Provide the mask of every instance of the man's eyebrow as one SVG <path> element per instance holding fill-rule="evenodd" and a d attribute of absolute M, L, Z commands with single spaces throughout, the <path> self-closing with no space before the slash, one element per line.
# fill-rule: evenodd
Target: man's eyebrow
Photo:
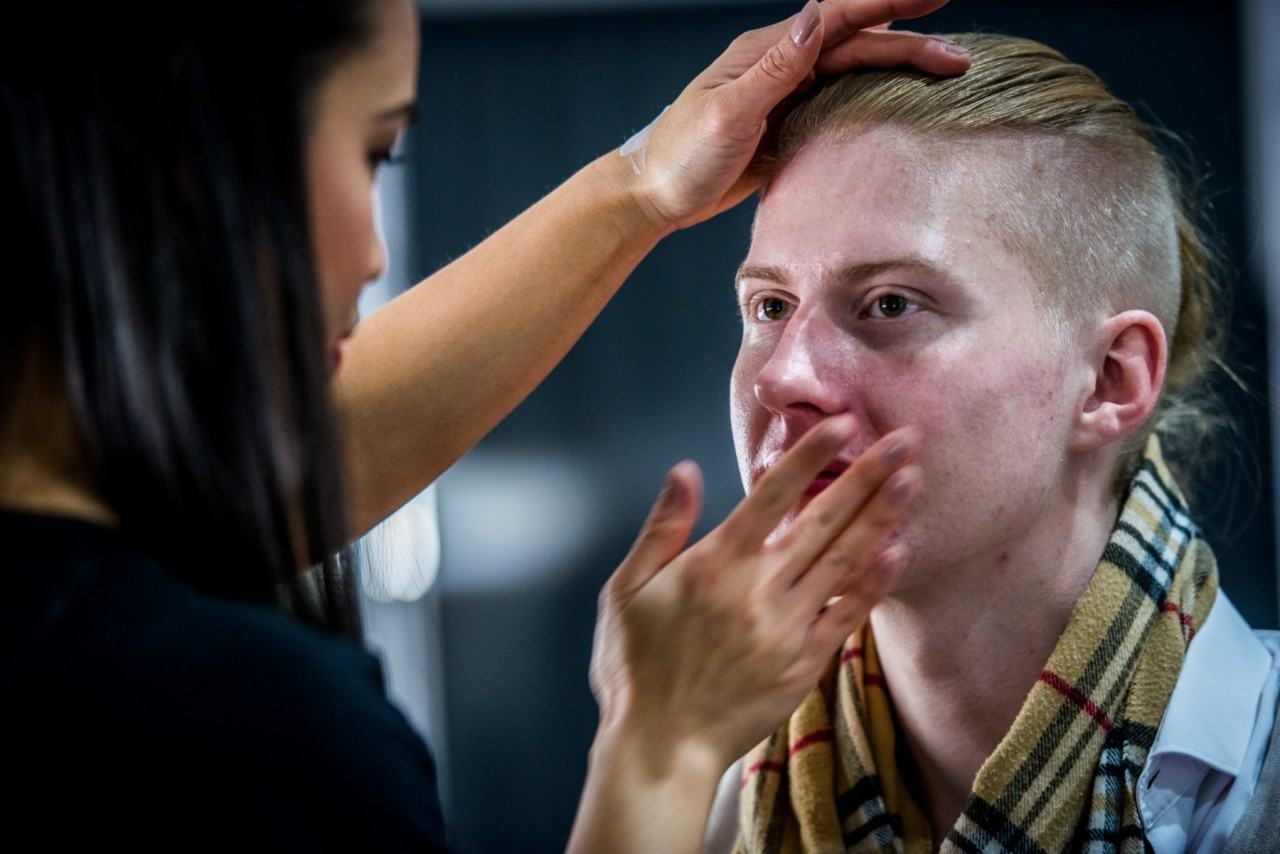
<path fill-rule="evenodd" d="M 836 280 L 851 284 L 883 273 L 895 270 L 908 269 L 938 274 L 944 273 L 936 264 L 920 256 L 911 255 L 902 257 L 880 261 L 850 264 L 840 268 L 836 274 Z M 751 279 L 783 285 L 787 283 L 787 277 L 779 267 L 768 265 L 749 265 L 745 263 L 739 267 L 735 280 L 735 287 L 739 287 L 743 280 Z"/>
<path fill-rule="evenodd" d="M 735 289 L 746 279 L 752 279 L 780 284 L 785 284 L 786 279 L 778 268 L 773 266 L 757 266 L 744 263 L 739 268 L 735 277 Z"/>

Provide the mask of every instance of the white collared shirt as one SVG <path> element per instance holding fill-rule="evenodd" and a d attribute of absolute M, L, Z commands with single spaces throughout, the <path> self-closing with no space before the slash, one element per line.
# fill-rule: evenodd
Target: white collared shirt
<path fill-rule="evenodd" d="M 1252 630 L 1221 591 L 1200 632 L 1194 637 L 1138 785 L 1139 807 L 1150 844 L 1156 854 L 1220 851 L 1251 799 L 1275 721 L 1280 684 L 1280 632 Z"/>

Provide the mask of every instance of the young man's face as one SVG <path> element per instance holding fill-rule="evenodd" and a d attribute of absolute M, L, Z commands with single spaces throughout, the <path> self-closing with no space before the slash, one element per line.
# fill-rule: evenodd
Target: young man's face
<path fill-rule="evenodd" d="M 746 488 L 809 428 L 838 412 L 856 415 L 862 429 L 839 460 L 848 462 L 886 432 L 905 424 L 922 428 L 925 487 L 916 510 L 894 535 L 909 546 L 913 558 L 901 589 L 974 561 L 1014 562 L 1029 529 L 1050 508 L 1069 447 L 1075 409 L 1085 403 L 1083 354 L 1059 342 L 1038 302 L 1032 266 L 1003 245 L 998 232 L 1009 211 L 990 190 L 998 163 L 1016 160 L 1013 140 L 959 147 L 921 141 L 879 128 L 848 142 L 815 141 L 781 172 L 760 203 L 752 244 L 736 284 L 745 327 L 732 381 L 732 422 L 741 471 Z"/>

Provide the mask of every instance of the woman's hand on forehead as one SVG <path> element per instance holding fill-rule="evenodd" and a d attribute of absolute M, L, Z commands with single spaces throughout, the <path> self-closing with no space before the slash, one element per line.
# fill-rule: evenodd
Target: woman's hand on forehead
<path fill-rule="evenodd" d="M 946 0 L 834 0 L 821 4 L 811 0 L 802 11 L 788 20 L 743 34 L 682 93 L 629 152 L 637 174 L 633 192 L 648 217 L 668 230 L 692 225 L 738 203 L 759 186 L 761 175 L 755 165 L 771 141 L 772 133 L 794 99 L 810 87 L 819 75 L 832 75 L 863 67 L 913 67 L 937 75 L 958 75 L 969 68 L 969 53 L 945 38 L 884 29 L 892 20 L 919 17 L 945 4 Z"/>

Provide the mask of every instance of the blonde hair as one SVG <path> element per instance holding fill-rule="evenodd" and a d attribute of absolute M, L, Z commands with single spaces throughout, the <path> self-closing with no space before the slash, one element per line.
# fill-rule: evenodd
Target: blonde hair
<path fill-rule="evenodd" d="M 1033 41 L 989 34 L 961 34 L 951 36 L 973 54 L 973 67 L 960 78 L 940 79 L 909 71 L 861 72 L 834 80 L 794 110 L 780 127 L 774 172 L 815 139 L 849 139 L 874 127 L 890 127 L 924 139 L 956 143 L 1013 140 L 1031 156 L 1031 169 L 996 169 L 992 190 L 1014 203 L 998 229 L 1001 240 L 1033 264 L 1042 281 L 1041 304 L 1059 328 L 1072 329 L 1086 320 L 1132 308 L 1150 310 L 1163 324 L 1170 344 L 1165 383 L 1155 415 L 1125 443 L 1115 476 L 1121 494 L 1140 464 L 1143 443 L 1152 430 L 1158 431 L 1172 456 L 1191 458 L 1220 422 L 1204 381 L 1209 366 L 1221 363 L 1214 261 L 1191 212 L 1182 182 L 1155 144 L 1152 130 L 1090 70 Z"/>

